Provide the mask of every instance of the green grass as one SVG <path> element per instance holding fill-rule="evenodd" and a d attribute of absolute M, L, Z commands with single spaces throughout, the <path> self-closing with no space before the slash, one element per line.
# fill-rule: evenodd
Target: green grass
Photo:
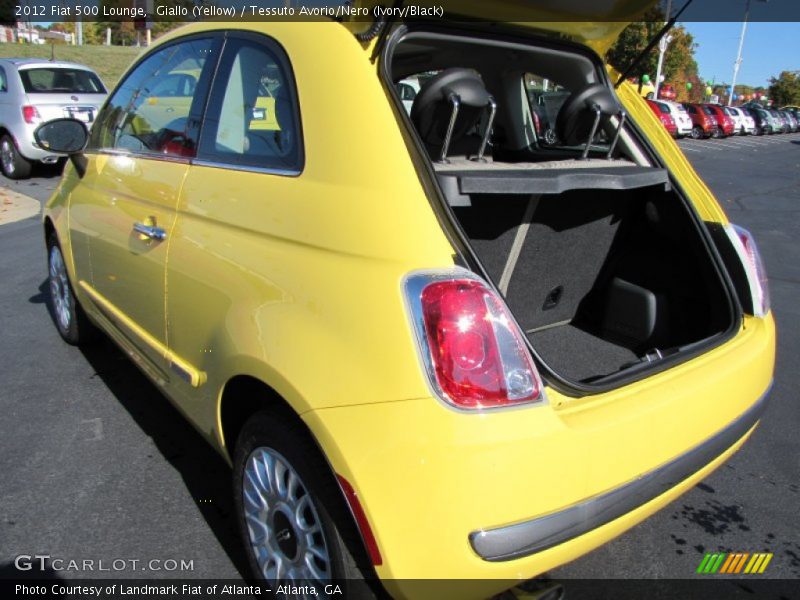
<path fill-rule="evenodd" d="M 113 46 L 76 46 L 57 44 L 53 46 L 56 60 L 60 60 L 85 64 L 99 74 L 102 80 L 110 90 L 117 82 L 123 73 L 144 48 Z M 0 44 L 0 58 L 34 58 L 49 59 L 51 55 L 51 45 L 13 44 Z"/>

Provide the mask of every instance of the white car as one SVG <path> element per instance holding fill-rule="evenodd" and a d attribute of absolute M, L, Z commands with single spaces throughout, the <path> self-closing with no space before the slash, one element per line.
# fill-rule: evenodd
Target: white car
<path fill-rule="evenodd" d="M 398 94 L 407 113 L 410 115 L 413 102 L 420 90 L 420 84 L 418 79 L 414 77 L 401 80 L 401 81 L 396 84 Z"/>
<path fill-rule="evenodd" d="M 677 133 L 678 137 L 684 137 L 691 134 L 693 125 L 691 118 L 682 104 L 661 99 L 658 101 L 667 106 L 674 121 L 677 127 Z"/>
<path fill-rule="evenodd" d="M 722 109 L 734 120 L 734 134 L 738 133 L 742 135 L 753 134 L 755 133 L 755 120 L 743 110 L 740 108 L 727 106 Z"/>
<path fill-rule="evenodd" d="M 41 147 L 34 140 L 33 132 L 41 123 L 60 118 L 70 118 L 83 121 L 87 126 L 91 126 L 108 94 L 98 75 L 85 65 L 67 62 L 20 58 L 7 58 L 0 60 L 0 166 L 4 175 L 11 179 L 23 179 L 29 177 L 34 163 L 54 164 L 60 159 L 66 160 L 65 156 Z"/>

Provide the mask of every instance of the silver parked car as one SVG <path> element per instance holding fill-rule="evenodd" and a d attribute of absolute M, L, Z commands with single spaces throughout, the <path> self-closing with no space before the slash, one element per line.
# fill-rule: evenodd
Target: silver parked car
<path fill-rule="evenodd" d="M 81 120 L 90 127 L 107 96 L 107 90 L 97 74 L 89 68 L 81 64 L 33 59 L 18 59 L 11 58 L 0 60 L 0 165 L 5 176 L 15 180 L 29 176 L 33 162 L 56 163 L 62 156 L 41 147 L 34 141 L 33 132 L 42 123 L 58 118 L 72 118 Z"/>

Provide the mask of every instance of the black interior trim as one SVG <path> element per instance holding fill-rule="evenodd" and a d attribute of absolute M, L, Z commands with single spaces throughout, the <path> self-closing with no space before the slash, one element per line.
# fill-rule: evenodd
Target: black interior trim
<path fill-rule="evenodd" d="M 627 190 L 669 183 L 668 172 L 663 169 L 633 166 L 629 167 L 597 168 L 582 168 L 527 170 L 510 170 L 450 171 L 437 175 L 440 179 L 452 177 L 457 178 L 459 191 L 463 194 L 559 194 L 570 190 L 589 189 Z"/>

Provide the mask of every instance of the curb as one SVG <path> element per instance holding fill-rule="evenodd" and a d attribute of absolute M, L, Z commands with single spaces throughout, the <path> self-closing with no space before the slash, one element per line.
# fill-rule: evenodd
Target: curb
<path fill-rule="evenodd" d="M 42 208 L 41 204 L 38 200 L 0 185 L 0 226 L 36 216 L 41 213 Z"/>

